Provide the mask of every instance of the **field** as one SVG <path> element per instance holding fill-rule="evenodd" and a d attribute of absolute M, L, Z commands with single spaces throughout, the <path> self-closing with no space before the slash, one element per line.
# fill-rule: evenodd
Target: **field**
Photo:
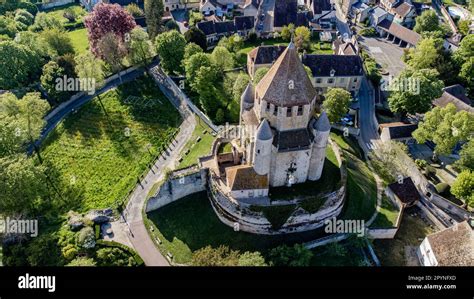
<path fill-rule="evenodd" d="M 83 29 L 77 29 L 73 31 L 69 31 L 68 34 L 71 39 L 76 54 L 80 54 L 84 52 L 88 49 L 89 45 L 87 34 L 87 32 L 85 28 L 81 28 Z"/>
<path fill-rule="evenodd" d="M 198 158 L 202 156 L 206 155 L 210 153 L 212 143 L 215 138 L 212 134 L 212 130 L 201 120 L 196 116 L 196 127 L 191 138 L 190 139 L 183 150 L 183 157 L 182 155 L 183 160 L 180 163 L 177 168 L 185 168 L 197 164 Z M 197 140 L 200 137 L 201 139 L 198 143 Z M 188 152 L 186 155 L 184 153 Z"/>
<path fill-rule="evenodd" d="M 48 166 L 54 171 L 50 176 L 56 178 L 58 185 L 74 185 L 76 192 L 67 194 L 68 198 L 75 197 L 78 210 L 85 210 L 99 208 L 112 207 L 124 198 L 134 187 L 139 177 L 146 171 L 150 164 L 175 135 L 181 122 L 179 114 L 148 77 L 143 77 L 130 83 L 126 83 L 100 96 L 103 105 L 96 99 L 90 102 L 64 120 L 47 138 L 42 149 L 43 158 Z"/>
<path fill-rule="evenodd" d="M 379 213 L 374 221 L 371 226 L 373 228 L 386 228 L 395 227 L 397 218 L 399 213 L 399 211 L 386 196 L 385 193 L 382 198 L 382 205 L 381 205 Z"/>

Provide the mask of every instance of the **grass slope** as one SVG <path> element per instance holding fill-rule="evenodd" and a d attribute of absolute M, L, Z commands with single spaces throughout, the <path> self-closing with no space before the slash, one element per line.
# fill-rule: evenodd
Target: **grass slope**
<path fill-rule="evenodd" d="M 56 172 L 52 176 L 75 186 L 77 191 L 73 194 L 67 194 L 68 198 L 72 196 L 82 201 L 79 209 L 84 210 L 109 207 L 121 200 L 134 188 L 138 178 L 148 168 L 148 164 L 154 160 L 175 134 L 181 121 L 179 114 L 148 77 L 143 77 L 132 82 L 127 83 L 101 96 L 106 113 L 102 109 L 100 103 L 95 99 L 67 118 L 48 136 L 43 146 L 43 157 L 45 161 Z"/>

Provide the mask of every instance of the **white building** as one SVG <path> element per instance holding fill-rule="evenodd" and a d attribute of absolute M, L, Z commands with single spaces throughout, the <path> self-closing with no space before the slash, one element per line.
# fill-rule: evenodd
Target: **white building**
<path fill-rule="evenodd" d="M 467 221 L 464 221 L 444 230 L 428 235 L 423 241 L 417 251 L 417 255 L 422 266 L 474 266 L 474 233 Z"/>

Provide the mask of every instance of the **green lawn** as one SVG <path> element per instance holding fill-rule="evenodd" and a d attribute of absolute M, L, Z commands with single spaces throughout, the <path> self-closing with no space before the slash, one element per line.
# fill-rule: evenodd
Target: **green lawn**
<path fill-rule="evenodd" d="M 87 34 L 87 32 L 85 28 L 81 28 L 83 29 L 77 29 L 73 31 L 69 31 L 68 34 L 71 39 L 76 54 L 80 54 L 84 52 L 88 49 L 89 45 Z"/>
<path fill-rule="evenodd" d="M 394 206 L 392 202 L 388 199 L 386 195 L 384 194 L 382 198 L 382 204 L 379 213 L 374 221 L 370 227 L 373 228 L 388 228 L 395 227 L 397 218 L 399 213 L 399 212 L 398 208 Z"/>
<path fill-rule="evenodd" d="M 178 168 L 183 168 L 188 167 L 192 165 L 197 164 L 199 157 L 209 154 L 211 149 L 211 145 L 215 139 L 215 137 L 211 135 L 212 131 L 200 118 L 196 117 L 197 124 L 195 129 L 191 138 L 185 146 L 182 152 L 182 157 L 183 159 L 178 166 Z M 197 142 L 197 138 L 201 138 L 199 142 Z M 186 154 L 184 153 L 189 152 Z"/>
<path fill-rule="evenodd" d="M 428 234 L 433 233 L 433 230 L 417 216 L 411 216 L 409 212 L 405 211 L 404 215 L 403 215 L 400 227 L 394 239 L 384 240 L 374 240 L 373 242 L 375 251 L 381 262 L 382 266 L 406 266 L 406 258 L 405 251 L 407 246 L 415 247 L 420 245 L 422 241 Z"/>
<path fill-rule="evenodd" d="M 236 232 L 230 227 L 222 223 L 217 217 L 211 206 L 206 193 L 197 193 L 170 204 L 148 214 L 147 226 L 153 225 L 155 228 L 152 234 L 158 237 L 163 243 L 158 246 L 163 253 L 172 252 L 175 263 L 190 263 L 193 252 L 208 245 L 215 247 L 222 245 L 227 245 L 231 249 L 243 251 L 259 251 L 265 255 L 268 250 L 283 243 L 289 244 L 306 242 L 316 238 L 320 237 L 325 233 L 320 230 L 283 236 L 274 236 L 258 235 L 242 232 Z"/>
<path fill-rule="evenodd" d="M 368 220 L 374 212 L 376 207 L 377 189 L 375 179 L 362 154 L 362 151 L 354 139 L 343 137 L 339 134 L 331 133 L 331 139 L 335 141 L 343 150 L 343 154 L 347 163 L 348 176 L 346 201 L 343 212 L 339 217 L 343 219 L 359 219 Z"/>
<path fill-rule="evenodd" d="M 51 167 L 51 177 L 55 178 L 58 185 L 74 185 L 76 192 L 67 194 L 67 198 L 76 197 L 76 209 L 83 211 L 94 208 L 112 207 L 124 198 L 135 186 L 137 180 L 166 146 L 176 133 L 181 122 L 179 114 L 159 90 L 151 79 L 147 77 L 143 77 L 132 82 L 127 83 L 102 95 L 102 102 L 105 108 L 105 114 L 97 98 L 90 102 L 64 120 L 47 138 L 42 147 L 42 152 L 45 163 Z"/>
<path fill-rule="evenodd" d="M 219 155 L 220 154 L 225 153 L 231 153 L 232 151 L 232 144 L 228 142 L 229 143 L 225 143 L 221 144 L 218 150 Z"/>
<path fill-rule="evenodd" d="M 83 19 L 83 17 L 88 13 L 78 4 L 71 4 L 69 5 L 63 6 L 55 8 L 45 11 L 47 15 L 52 16 L 57 19 L 64 25 L 66 26 L 71 25 L 82 23 Z M 71 8 L 76 13 L 76 18 L 75 22 L 71 22 L 63 16 L 65 10 Z"/>

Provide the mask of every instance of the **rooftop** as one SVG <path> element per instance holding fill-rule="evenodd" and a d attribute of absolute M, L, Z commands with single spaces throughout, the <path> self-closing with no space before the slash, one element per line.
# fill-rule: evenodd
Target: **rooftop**
<path fill-rule="evenodd" d="M 405 177 L 401 183 L 400 182 L 396 182 L 388 185 L 388 186 L 398 198 L 402 203 L 410 205 L 414 203 L 418 200 L 420 199 L 420 195 L 415 185 L 410 177 Z"/>
<path fill-rule="evenodd" d="M 428 235 L 427 238 L 435 256 L 439 266 L 474 266 L 474 234 L 472 229 L 468 223 L 464 221 L 444 230 Z"/>
<path fill-rule="evenodd" d="M 260 46 L 251 50 L 248 54 L 251 59 L 252 59 L 254 64 L 270 64 L 272 63 L 283 53 L 286 48 L 285 46 L 277 45 L 278 46 L 269 45 L 267 46 Z"/>
<path fill-rule="evenodd" d="M 229 187 L 231 191 L 241 190 L 264 189 L 268 188 L 269 184 L 267 175 L 258 175 L 254 170 L 252 166 L 244 165 L 235 166 L 226 168 L 226 175 Z"/>
<path fill-rule="evenodd" d="M 331 75 L 331 71 L 334 70 L 334 76 L 361 76 L 363 73 L 362 61 L 358 55 L 328 55 L 312 54 L 304 55 L 302 61 L 304 65 L 308 66 L 311 70 L 314 77 L 327 77 Z"/>
<path fill-rule="evenodd" d="M 408 124 L 400 122 L 394 122 L 390 123 L 383 123 L 378 126 L 382 129 L 387 128 L 389 131 L 390 139 L 397 139 L 410 138 L 412 137 L 412 133 L 416 130 L 418 126 L 415 124 Z"/>
<path fill-rule="evenodd" d="M 385 19 L 376 25 L 378 26 L 385 29 L 387 32 L 404 41 L 412 45 L 416 45 L 419 41 L 421 39 L 421 35 L 401 25 L 391 21 L 387 19 Z"/>

